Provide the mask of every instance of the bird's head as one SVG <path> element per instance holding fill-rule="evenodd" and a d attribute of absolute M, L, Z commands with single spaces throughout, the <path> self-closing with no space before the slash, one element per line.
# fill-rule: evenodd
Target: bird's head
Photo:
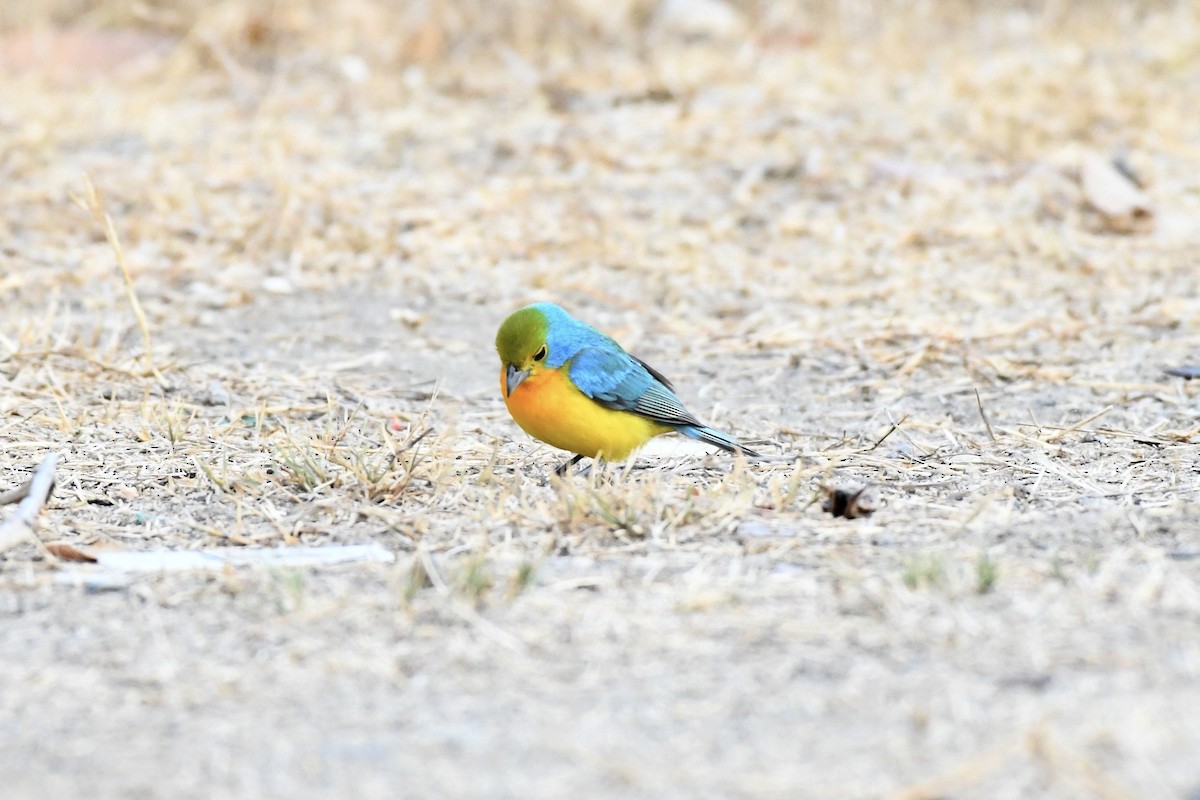
<path fill-rule="evenodd" d="M 543 304 L 526 307 L 510 315 L 501 326 L 496 337 L 496 348 L 504 369 L 502 385 L 506 398 L 527 378 L 546 367 L 550 357 L 550 342 L 551 318 Z"/>
<path fill-rule="evenodd" d="M 617 347 L 608 337 L 574 318 L 559 306 L 551 303 L 539 303 L 524 308 L 514 313 L 503 322 L 496 336 L 496 348 L 503 366 L 502 387 L 506 398 L 527 378 L 544 370 L 557 370 L 572 359 L 582 348 L 599 345 Z"/>

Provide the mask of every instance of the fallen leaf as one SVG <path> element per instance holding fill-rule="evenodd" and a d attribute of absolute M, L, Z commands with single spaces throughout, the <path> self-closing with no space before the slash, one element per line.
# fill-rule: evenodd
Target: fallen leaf
<path fill-rule="evenodd" d="M 821 486 L 827 497 L 822 504 L 822 509 L 834 516 L 849 519 L 855 519 L 868 516 L 878 509 L 878 500 L 872 486 L 869 484 L 850 488 L 841 488 L 830 486 Z"/>
<path fill-rule="evenodd" d="M 45 545 L 46 550 L 56 557 L 64 561 L 95 563 L 98 559 L 89 553 L 84 551 L 69 543 L 65 542 L 52 542 Z"/>

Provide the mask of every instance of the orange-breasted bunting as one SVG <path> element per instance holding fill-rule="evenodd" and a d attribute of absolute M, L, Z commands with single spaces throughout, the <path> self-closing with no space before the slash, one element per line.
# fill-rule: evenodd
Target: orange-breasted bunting
<path fill-rule="evenodd" d="M 673 431 L 732 452 L 754 457 L 759 456 L 727 434 L 703 424 L 685 408 L 664 376 L 627 352 L 610 337 L 576 319 L 556 304 L 540 303 L 519 310 L 506 319 L 497 333 L 496 348 L 501 360 L 500 383 L 507 408 L 518 425 L 536 439 L 577 455 L 559 469 L 559 473 L 585 457 L 620 461 L 653 437 Z"/>

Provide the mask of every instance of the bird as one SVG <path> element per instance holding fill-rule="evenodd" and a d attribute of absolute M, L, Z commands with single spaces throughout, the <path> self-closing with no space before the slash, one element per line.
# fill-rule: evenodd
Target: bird
<path fill-rule="evenodd" d="M 731 436 L 704 424 L 683 405 L 670 381 L 649 365 L 626 352 L 616 341 L 552 303 L 536 303 L 514 312 L 501 324 L 494 343 L 501 362 L 500 386 L 507 408 L 515 422 L 533 438 L 576 455 L 555 470 L 560 476 L 583 458 L 621 462 L 655 436 L 674 432 L 750 458 L 761 457 Z"/>

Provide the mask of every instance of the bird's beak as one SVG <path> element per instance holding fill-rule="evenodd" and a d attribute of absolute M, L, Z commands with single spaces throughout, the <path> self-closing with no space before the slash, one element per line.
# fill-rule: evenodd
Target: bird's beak
<path fill-rule="evenodd" d="M 523 371 L 519 370 L 513 365 L 509 364 L 505 376 L 505 396 L 508 397 L 531 373 L 527 370 Z"/>

